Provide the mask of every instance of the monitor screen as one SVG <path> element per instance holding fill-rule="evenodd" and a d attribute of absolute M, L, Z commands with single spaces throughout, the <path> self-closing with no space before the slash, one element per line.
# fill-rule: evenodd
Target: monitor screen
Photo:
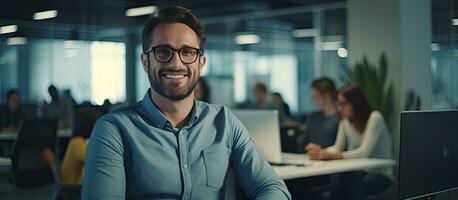
<path fill-rule="evenodd" d="M 401 123 L 399 161 L 398 193 L 399 199 L 411 199 L 417 197 L 426 196 L 445 191 L 458 187 L 458 110 L 449 110 L 447 111 L 410 111 L 401 113 Z"/>

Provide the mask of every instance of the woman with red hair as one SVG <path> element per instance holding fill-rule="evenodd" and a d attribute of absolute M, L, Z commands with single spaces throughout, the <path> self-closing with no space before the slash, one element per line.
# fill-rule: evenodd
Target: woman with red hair
<path fill-rule="evenodd" d="M 338 94 L 338 109 L 341 119 L 338 130 L 336 141 L 334 145 L 325 149 L 316 144 L 309 144 L 306 148 L 311 159 L 322 160 L 348 159 L 355 158 L 375 158 L 392 159 L 392 141 L 383 117 L 380 112 L 372 109 L 366 97 L 361 89 L 357 86 L 349 85 L 340 90 Z M 341 180 L 339 199 L 345 198 L 355 200 L 365 198 L 363 197 L 381 193 L 389 188 L 393 181 L 393 173 L 391 168 L 386 168 L 359 172 L 345 173 L 340 176 Z"/>

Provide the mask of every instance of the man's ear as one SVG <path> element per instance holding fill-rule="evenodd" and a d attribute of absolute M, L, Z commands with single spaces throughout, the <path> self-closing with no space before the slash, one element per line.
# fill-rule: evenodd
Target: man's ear
<path fill-rule="evenodd" d="M 203 55 L 201 57 L 200 55 L 199 62 L 199 74 L 200 74 L 202 70 L 206 63 L 206 57 L 207 56 Z"/>
<path fill-rule="evenodd" d="M 148 55 L 147 55 L 143 53 L 141 55 L 141 60 L 143 68 L 146 73 L 148 73 L 149 66 L 148 65 Z"/>

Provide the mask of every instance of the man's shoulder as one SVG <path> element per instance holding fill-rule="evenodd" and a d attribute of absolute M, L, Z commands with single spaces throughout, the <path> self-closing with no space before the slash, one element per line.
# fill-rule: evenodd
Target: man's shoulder
<path fill-rule="evenodd" d="M 131 125 L 135 123 L 139 117 L 138 111 L 136 111 L 135 103 L 131 105 L 122 106 L 113 110 L 108 113 L 104 114 L 97 122 L 93 134 L 101 135 L 99 134 L 105 135 L 102 137 L 108 137 L 107 135 L 115 136 L 116 135 L 122 135 L 125 133 L 121 130 L 128 130 L 131 126 Z M 119 134 L 113 134 L 117 132 Z M 92 134 L 91 137 L 92 139 Z"/>
<path fill-rule="evenodd" d="M 222 111 L 227 110 L 227 107 L 222 105 L 217 104 L 213 104 L 201 101 L 197 101 L 197 105 L 200 110 L 201 113 L 217 113 Z"/>
<path fill-rule="evenodd" d="M 206 103 L 207 102 L 198 101 L 198 106 L 200 110 L 200 114 L 201 116 L 205 116 L 207 118 L 211 118 L 220 119 L 222 118 L 226 120 L 231 119 L 232 119 L 235 117 L 232 113 L 230 108 L 228 106 L 216 104 Z"/>
<path fill-rule="evenodd" d="M 135 116 L 138 116 L 139 112 L 138 114 L 139 109 L 138 108 L 138 103 L 135 103 L 133 104 L 121 106 L 105 114 L 101 119 L 111 121 L 118 119 L 124 119 L 131 118 Z"/>

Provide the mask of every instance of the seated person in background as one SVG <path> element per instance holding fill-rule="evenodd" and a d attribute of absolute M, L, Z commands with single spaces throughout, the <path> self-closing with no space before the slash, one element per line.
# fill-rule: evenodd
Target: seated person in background
<path fill-rule="evenodd" d="M 27 114 L 21 105 L 21 101 L 20 94 L 18 90 L 12 89 L 7 92 L 7 106 L 2 106 L 0 112 L 0 128 L 1 130 L 12 131 L 16 131 L 18 127 L 21 120 L 28 118 Z"/>
<path fill-rule="evenodd" d="M 337 133 L 339 118 L 336 105 L 337 97 L 337 93 L 335 85 L 331 79 L 324 77 L 313 80 L 311 87 L 311 91 L 313 102 L 322 110 L 309 114 L 306 119 L 304 134 L 296 138 L 301 150 L 306 150 L 306 145 L 310 143 L 316 144 L 323 148 L 331 146 L 334 144 Z M 334 177 L 327 175 L 322 176 L 316 176 L 305 179 L 300 179 L 292 181 L 289 181 L 291 193 L 295 195 L 296 198 L 301 199 L 308 197 L 313 199 L 318 198 L 324 198 L 327 192 L 335 186 L 334 181 Z"/>
<path fill-rule="evenodd" d="M 282 109 L 278 107 L 273 103 L 269 101 L 269 95 L 268 97 L 269 92 L 266 85 L 263 83 L 258 82 L 254 87 L 253 92 L 253 93 L 255 101 L 244 108 L 249 109 L 259 109 L 278 110 L 280 123 L 283 127 L 284 124 L 286 124 L 289 126 L 298 126 L 298 123 L 291 119 L 291 117 Z"/>
<path fill-rule="evenodd" d="M 359 87 L 350 85 L 343 88 L 338 95 L 338 112 L 340 113 L 342 120 L 339 124 L 337 139 L 334 145 L 323 150 L 319 145 L 311 143 L 306 148 L 311 159 L 326 160 L 360 158 L 375 158 L 392 159 L 392 141 L 383 117 L 380 112 L 372 110 L 367 99 Z M 352 200 L 364 199 L 364 196 L 374 195 L 383 192 L 389 188 L 393 180 L 393 176 L 392 167 L 382 169 L 368 170 L 362 173 L 345 173 L 340 176 L 339 197 L 345 197 Z"/>
<path fill-rule="evenodd" d="M 104 114 L 110 112 L 113 108 L 112 109 L 113 105 L 108 98 L 106 99 L 105 99 L 100 109 L 101 109 L 101 110 Z"/>
<path fill-rule="evenodd" d="M 63 161 L 61 165 L 60 182 L 63 184 L 82 184 L 84 168 L 84 164 L 88 140 L 91 134 L 93 128 L 96 122 L 101 116 L 102 112 L 90 107 L 88 108 L 82 108 L 77 111 L 75 118 L 75 125 L 73 131 L 73 136 L 70 141 L 66 150 L 65 155 Z"/>
<path fill-rule="evenodd" d="M 270 101 L 269 103 L 267 86 L 263 83 L 258 83 L 254 86 L 253 90 L 253 94 L 254 98 L 255 101 L 247 106 L 248 109 L 275 109 L 275 107 Z"/>
<path fill-rule="evenodd" d="M 272 93 L 272 97 L 273 107 L 277 109 L 279 113 L 280 124 L 282 128 L 299 128 L 302 124 L 294 119 L 291 115 L 289 106 L 284 100 L 281 94 L 277 92 L 273 92 L 275 93 Z"/>
<path fill-rule="evenodd" d="M 278 92 L 274 92 L 273 94 L 272 92 L 272 100 L 274 104 L 281 113 L 282 111 L 285 115 L 290 116 L 290 110 L 289 106 L 283 99 L 282 95 L 279 93 Z"/>
<path fill-rule="evenodd" d="M 336 88 L 334 82 L 328 78 L 325 77 L 314 80 L 311 85 L 312 91 L 312 96 L 314 103 L 323 110 L 315 112 L 307 116 L 305 134 L 302 138 L 302 144 L 304 144 L 304 148 L 308 143 L 313 143 L 318 145 L 321 147 L 328 147 L 334 144 L 336 138 L 339 121 L 339 117 L 338 115 L 336 106 L 337 94 Z"/>
<path fill-rule="evenodd" d="M 71 128 L 73 120 L 73 104 L 68 100 L 59 96 L 57 88 L 53 85 L 48 86 L 48 91 L 50 95 L 52 100 L 49 104 L 47 102 L 43 107 L 43 117 L 45 118 L 54 119 L 58 119 L 59 127 L 60 128 Z"/>
<path fill-rule="evenodd" d="M 204 78 L 200 77 L 197 83 L 195 88 L 194 95 L 196 100 L 203 101 L 209 103 L 210 103 L 210 89 L 208 85 L 206 80 Z"/>
<path fill-rule="evenodd" d="M 67 100 L 68 101 L 73 105 L 77 105 L 77 103 L 73 97 L 70 89 L 67 89 L 63 91 L 63 93 L 62 98 Z"/>

